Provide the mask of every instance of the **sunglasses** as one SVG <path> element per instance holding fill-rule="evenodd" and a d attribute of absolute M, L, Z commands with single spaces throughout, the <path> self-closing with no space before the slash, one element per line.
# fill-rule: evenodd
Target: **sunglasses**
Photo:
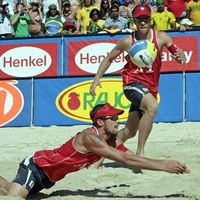
<path fill-rule="evenodd" d="M 135 19 L 136 23 L 142 23 L 140 22 L 149 23 L 150 22 L 150 18 L 148 17 L 144 18 L 137 18 Z"/>
<path fill-rule="evenodd" d="M 119 119 L 118 115 L 113 115 L 115 116 L 110 116 L 99 118 L 105 120 L 111 119 L 109 120 L 113 121 L 117 121 Z"/>

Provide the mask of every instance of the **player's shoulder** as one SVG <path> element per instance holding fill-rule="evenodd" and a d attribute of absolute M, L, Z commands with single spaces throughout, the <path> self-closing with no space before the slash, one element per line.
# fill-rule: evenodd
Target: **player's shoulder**
<path fill-rule="evenodd" d="M 118 45 L 119 46 L 123 48 L 123 50 L 125 50 L 129 48 L 132 43 L 132 36 L 131 35 L 127 35 L 129 36 L 122 38 L 123 39 L 119 40 Z"/>

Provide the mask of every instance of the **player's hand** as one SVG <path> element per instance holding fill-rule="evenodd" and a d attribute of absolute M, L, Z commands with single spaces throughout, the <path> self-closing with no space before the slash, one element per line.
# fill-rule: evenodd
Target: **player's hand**
<path fill-rule="evenodd" d="M 95 96 L 96 94 L 96 92 L 95 91 L 97 86 L 101 87 L 101 85 L 100 80 L 94 80 L 91 86 L 90 87 L 90 91 L 91 95 Z"/>
<path fill-rule="evenodd" d="M 190 173 L 190 171 L 186 166 L 185 164 L 178 161 L 172 160 L 165 160 L 167 161 L 163 161 L 165 165 L 166 169 L 167 172 L 170 173 L 182 174 L 186 173 Z"/>
<path fill-rule="evenodd" d="M 181 64 L 185 64 L 186 63 L 186 59 L 185 54 L 180 48 L 177 52 L 172 55 L 171 56 L 171 57 Z"/>

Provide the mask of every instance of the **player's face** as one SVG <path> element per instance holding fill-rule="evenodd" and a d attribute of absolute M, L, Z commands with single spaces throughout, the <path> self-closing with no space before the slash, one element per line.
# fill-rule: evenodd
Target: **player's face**
<path fill-rule="evenodd" d="M 143 16 L 145 17 L 135 18 L 135 23 L 137 27 L 137 30 L 143 33 L 147 33 L 149 31 L 150 27 L 150 21 L 151 21 L 150 17 L 147 17 Z"/>
<path fill-rule="evenodd" d="M 116 115 L 114 116 L 108 116 L 103 119 L 105 123 L 105 130 L 107 134 L 111 134 L 114 135 L 118 134 L 119 121 L 119 117 Z"/>

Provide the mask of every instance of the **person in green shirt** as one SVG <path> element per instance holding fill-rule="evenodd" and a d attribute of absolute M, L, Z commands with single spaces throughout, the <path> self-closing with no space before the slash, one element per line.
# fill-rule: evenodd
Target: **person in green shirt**
<path fill-rule="evenodd" d="M 36 24 L 35 20 L 31 17 L 30 11 L 21 3 L 17 3 L 16 6 L 16 11 L 14 15 L 12 15 L 10 19 L 15 33 L 15 37 L 28 37 L 30 36 L 29 29 L 29 24 L 31 23 Z"/>

